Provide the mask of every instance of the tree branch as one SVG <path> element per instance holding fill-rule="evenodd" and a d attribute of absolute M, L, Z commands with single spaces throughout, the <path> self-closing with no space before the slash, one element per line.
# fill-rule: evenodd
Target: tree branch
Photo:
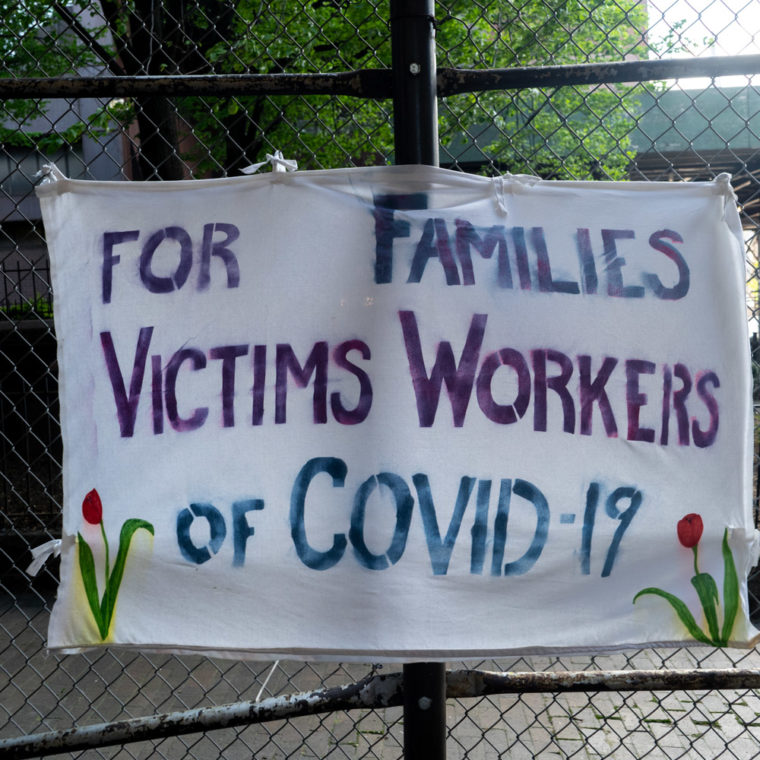
<path fill-rule="evenodd" d="M 103 62 L 111 73 L 117 76 L 123 76 L 126 72 L 109 53 L 89 32 L 68 9 L 59 2 L 55 1 L 53 4 L 54 11 L 70 26 L 72 30 Z"/>

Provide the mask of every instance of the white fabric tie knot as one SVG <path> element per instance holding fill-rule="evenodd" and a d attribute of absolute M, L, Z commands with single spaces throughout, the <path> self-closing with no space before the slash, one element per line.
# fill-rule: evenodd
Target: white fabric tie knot
<path fill-rule="evenodd" d="M 65 175 L 62 173 L 54 163 L 53 163 L 43 165 L 39 171 L 34 175 L 36 180 L 42 178 L 41 184 L 44 184 L 66 179 Z"/>
<path fill-rule="evenodd" d="M 61 552 L 61 539 L 53 539 L 45 543 L 32 549 L 31 551 L 33 560 L 27 568 L 26 573 L 31 576 L 36 576 L 40 569 L 51 556 L 59 556 Z"/>
<path fill-rule="evenodd" d="M 245 174 L 253 174 L 266 164 L 272 165 L 272 171 L 282 173 L 296 171 L 298 167 L 297 161 L 288 159 L 284 159 L 282 152 L 277 149 L 274 154 L 266 154 L 266 160 L 241 169 L 241 172 Z"/>

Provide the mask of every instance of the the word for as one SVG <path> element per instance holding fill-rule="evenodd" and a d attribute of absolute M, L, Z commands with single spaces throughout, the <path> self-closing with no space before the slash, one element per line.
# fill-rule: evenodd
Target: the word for
<path fill-rule="evenodd" d="M 190 235 L 183 227 L 169 226 L 148 234 L 141 247 L 138 258 L 136 246 L 131 246 L 125 250 L 135 255 L 141 283 L 151 293 L 168 293 L 182 288 L 188 280 L 193 264 L 193 242 Z M 199 272 L 196 289 L 200 291 L 208 289 L 211 279 L 211 260 L 213 256 L 221 261 L 226 271 L 228 288 L 237 288 L 240 281 L 240 271 L 236 256 L 228 246 L 239 238 L 239 230 L 235 225 L 221 222 L 204 224 L 200 251 Z M 111 303 L 114 268 L 120 263 L 123 255 L 114 253 L 115 247 L 138 241 L 142 234 L 140 230 L 108 231 L 103 234 L 102 303 Z M 168 272 L 161 274 L 156 272 L 155 260 L 158 256 L 164 265 L 169 261 Z M 224 239 L 213 240 L 216 232 L 223 233 Z"/>

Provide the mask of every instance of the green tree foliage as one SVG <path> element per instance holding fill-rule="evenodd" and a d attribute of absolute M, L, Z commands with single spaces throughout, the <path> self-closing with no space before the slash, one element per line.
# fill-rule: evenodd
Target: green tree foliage
<path fill-rule="evenodd" d="M 546 89 L 534 88 L 505 92 L 489 92 L 448 98 L 444 106 L 447 118 L 441 126 L 444 148 L 453 154 L 476 141 L 483 155 L 492 157 L 497 168 L 515 173 L 530 173 L 553 178 L 623 178 L 632 156 L 630 137 L 637 100 L 632 86 L 569 86 Z M 638 0 L 542 0 L 538 2 L 489 3 L 484 7 L 468 3 L 450 3 L 451 13 L 439 23 L 440 66 L 447 65 L 463 68 L 506 68 L 614 61 L 647 57 L 646 31 L 648 24 L 646 5 Z"/>
<path fill-rule="evenodd" d="M 183 99 L 180 103 L 198 141 L 195 158 L 204 169 L 234 171 L 263 158 L 264 152 L 282 149 L 287 157 L 298 158 L 300 166 L 313 168 L 384 162 L 392 150 L 390 104 L 357 98 L 316 96 L 296 97 L 251 96 L 208 99 Z M 266 3 L 241 0 L 230 18 L 224 36 L 202 51 L 216 73 L 253 73 L 264 74 L 329 72 L 390 67 L 389 27 L 384 2 L 334 2 L 327 0 L 308 0 L 302 4 L 282 0 Z M 196 28 L 203 26 L 204 14 L 195 16 Z"/>
<path fill-rule="evenodd" d="M 88 65 L 94 59 L 89 49 L 83 47 L 74 35 L 62 33 L 59 27 L 60 20 L 51 3 L 45 0 L 24 0 L 20 3 L 12 0 L 0 0 L 0 60 L 2 64 L 1 76 L 8 77 L 47 77 L 60 76 Z M 27 127 L 37 117 L 45 114 L 46 101 L 5 100 L 2 104 L 2 119 L 5 125 L 0 127 L 0 140 L 2 144 L 29 147 L 35 146 L 45 135 L 39 132 L 34 132 Z M 56 140 L 53 150 L 66 140 Z M 69 138 L 78 139 L 70 133 Z"/>
<path fill-rule="evenodd" d="M 14 6 L 1 0 L 12 20 L 9 40 L 0 43 L 15 49 L 6 68 L 16 76 L 69 74 L 96 59 L 104 70 L 114 74 L 281 73 L 329 72 L 391 67 L 388 0 L 239 0 L 235 2 L 216 0 L 75 0 L 67 4 L 25 0 Z M 242 97 L 135 98 L 130 105 L 139 136 L 143 176 L 169 179 L 183 177 L 183 164 L 190 163 L 196 176 L 232 173 L 277 148 L 306 168 L 389 162 L 393 159 L 391 103 L 344 97 L 277 97 L 258 95 Z M 621 177 L 630 159 L 629 139 L 636 100 L 623 88 L 600 86 L 492 92 L 446 98 L 439 107 L 444 154 L 473 147 L 475 135 L 482 154 L 494 156 L 497 169 L 556 177 Z M 482 4 L 470 0 L 442 0 L 436 7 L 439 67 L 498 68 L 612 60 L 645 56 L 646 3 L 635 0 L 497 0 Z"/>

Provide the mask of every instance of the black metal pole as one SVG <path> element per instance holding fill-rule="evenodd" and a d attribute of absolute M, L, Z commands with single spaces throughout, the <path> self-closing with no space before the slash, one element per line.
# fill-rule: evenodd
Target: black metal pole
<path fill-rule="evenodd" d="M 436 77 L 434 10 L 434 0 L 391 0 L 391 29 L 395 164 L 422 164 L 438 166 L 437 90 Z"/>
<path fill-rule="evenodd" d="M 391 0 L 391 29 L 395 164 L 422 164 L 438 166 L 438 140 L 434 9 L 434 0 Z M 446 672 L 445 663 L 415 663 L 404 665 L 403 672 L 404 711 L 404 760 L 446 760 Z"/>
<path fill-rule="evenodd" d="M 446 663 L 415 663 L 403 665 L 403 692 L 404 756 L 405 760 L 446 760 Z"/>

